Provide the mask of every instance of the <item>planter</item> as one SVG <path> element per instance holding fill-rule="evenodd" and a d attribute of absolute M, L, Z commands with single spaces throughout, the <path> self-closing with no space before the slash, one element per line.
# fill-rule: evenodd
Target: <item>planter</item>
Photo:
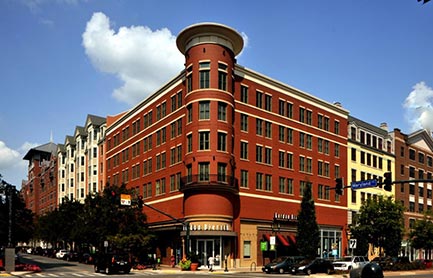
<path fill-rule="evenodd" d="M 199 263 L 191 263 L 190 267 L 191 269 L 191 271 L 196 271 L 199 265 Z"/>

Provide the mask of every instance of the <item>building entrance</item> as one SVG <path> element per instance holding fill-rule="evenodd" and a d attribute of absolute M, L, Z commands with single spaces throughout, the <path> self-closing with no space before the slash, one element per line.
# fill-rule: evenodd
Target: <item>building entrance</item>
<path fill-rule="evenodd" d="M 212 239 L 198 239 L 194 241 L 193 239 L 192 243 L 191 250 L 194 254 L 198 255 L 199 262 L 200 262 L 202 266 L 208 266 L 208 260 L 211 255 L 214 259 L 214 266 L 220 266 L 221 262 L 220 258 L 222 257 L 220 255 L 222 251 L 221 248 L 221 238 L 214 238 Z"/>

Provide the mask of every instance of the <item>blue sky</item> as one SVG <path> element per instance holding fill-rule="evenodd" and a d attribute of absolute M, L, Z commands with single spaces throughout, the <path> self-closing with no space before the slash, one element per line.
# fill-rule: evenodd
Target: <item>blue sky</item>
<path fill-rule="evenodd" d="M 63 143 L 66 135 L 73 135 L 76 125 L 84 125 L 88 113 L 103 116 L 116 114 L 128 109 L 173 77 L 183 68 L 183 58 L 175 47 L 175 36 L 186 27 L 197 22 L 219 22 L 240 31 L 246 39 L 246 46 L 238 58 L 239 64 L 316 96 L 330 102 L 338 101 L 354 116 L 375 125 L 386 122 L 390 129 L 399 128 L 406 133 L 422 128 L 433 129 L 433 1 L 423 5 L 415 0 L 381 0 L 349 1 L 345 0 L 275 1 L 181 1 L 149 0 L 145 1 L 47 0 L 0 0 L 0 7 L 0 118 L 0 172 L 5 180 L 20 187 L 22 179 L 26 179 L 27 162 L 22 160 L 29 148 L 49 142 L 52 135 L 54 143 Z"/>

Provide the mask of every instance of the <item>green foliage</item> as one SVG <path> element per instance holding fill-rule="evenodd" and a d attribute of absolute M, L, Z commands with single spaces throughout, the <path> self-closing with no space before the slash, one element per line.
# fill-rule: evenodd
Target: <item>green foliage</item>
<path fill-rule="evenodd" d="M 301 204 L 301 208 L 297 217 L 298 221 L 297 230 L 296 240 L 298 249 L 301 255 L 310 258 L 315 258 L 317 255 L 317 251 L 319 246 L 320 240 L 320 233 L 316 218 L 315 205 L 312 196 L 311 188 L 311 184 L 307 183 L 303 193 L 303 198 Z"/>
<path fill-rule="evenodd" d="M 415 248 L 416 249 L 422 249 L 429 250 L 433 249 L 433 223 L 430 216 L 425 215 L 423 219 L 421 220 L 416 220 L 413 228 L 410 233 L 410 236 L 411 246 Z"/>
<path fill-rule="evenodd" d="M 24 202 L 19 193 L 14 187 L 9 187 L 10 185 L 2 180 L 0 174 L 0 192 L 4 192 L 8 197 L 0 200 L 0 246 L 5 246 L 8 244 L 9 234 L 9 200 L 10 192 L 12 195 L 12 244 L 15 245 L 19 242 L 27 242 L 33 237 L 34 231 L 34 227 L 33 220 L 34 216 L 31 210 L 27 209 Z"/>
<path fill-rule="evenodd" d="M 404 228 L 403 216 L 404 210 L 402 204 L 393 200 L 380 196 L 376 199 L 369 199 L 364 202 L 356 219 L 356 225 L 351 226 L 352 238 L 358 238 L 360 248 L 366 248 L 365 243 L 381 248 L 389 256 L 397 256 L 400 249 Z"/>
<path fill-rule="evenodd" d="M 61 204 L 58 209 L 40 217 L 38 223 L 38 238 L 50 242 L 54 245 L 70 243 L 74 242 L 76 246 L 91 245 L 103 250 L 104 246 L 104 241 L 108 241 L 111 248 L 127 250 L 136 255 L 144 254 L 149 252 L 155 240 L 154 236 L 149 234 L 146 225 L 146 217 L 138 207 L 134 206 L 120 206 L 120 194 L 129 194 L 134 195 L 132 191 L 127 189 L 125 185 L 120 186 L 111 186 L 107 185 L 101 194 L 88 195 L 83 205 L 77 201 L 67 201 Z"/>

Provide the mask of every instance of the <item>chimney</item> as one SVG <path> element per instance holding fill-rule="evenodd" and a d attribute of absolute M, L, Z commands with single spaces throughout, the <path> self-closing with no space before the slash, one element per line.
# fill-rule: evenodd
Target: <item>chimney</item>
<path fill-rule="evenodd" d="M 386 131 L 388 131 L 388 126 L 386 122 L 382 122 L 380 125 L 380 128 Z"/>

